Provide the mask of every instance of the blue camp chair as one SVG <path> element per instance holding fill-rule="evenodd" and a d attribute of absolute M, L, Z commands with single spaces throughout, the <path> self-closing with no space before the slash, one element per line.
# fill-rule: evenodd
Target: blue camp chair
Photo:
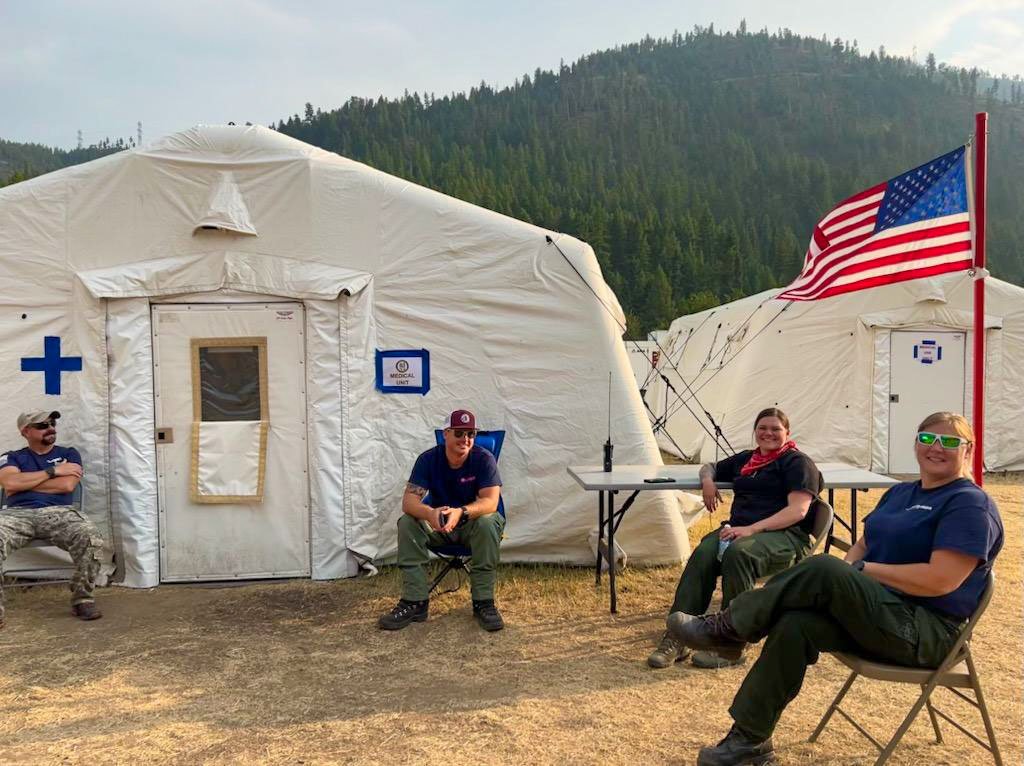
<path fill-rule="evenodd" d="M 468 576 L 471 551 L 468 546 L 456 543 L 446 543 L 438 546 L 428 545 L 428 549 L 443 562 L 441 570 L 431 583 L 430 588 L 431 593 L 435 590 L 448 574 L 454 570 L 462 572 Z M 505 437 L 505 431 L 500 430 L 492 431 L 478 431 L 474 444 L 487 450 L 494 456 L 497 463 Z M 440 429 L 435 429 L 435 439 L 439 446 L 444 446 L 444 432 Z M 499 496 L 499 500 L 497 512 L 504 518 L 506 518 L 503 496 Z M 426 504 L 430 504 L 429 492 L 422 501 Z M 457 584 L 456 587 L 447 592 L 452 592 L 459 588 Z"/>

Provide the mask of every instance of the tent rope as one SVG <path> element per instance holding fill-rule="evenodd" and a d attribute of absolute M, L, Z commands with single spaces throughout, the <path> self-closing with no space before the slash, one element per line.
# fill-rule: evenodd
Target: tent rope
<path fill-rule="evenodd" d="M 545 235 L 546 243 L 553 246 L 597 300 L 602 307 L 624 334 L 627 333 L 627 328 L 619 319 L 593 287 L 582 274 L 550 235 Z M 662 379 L 676 394 L 679 399 L 701 427 L 714 441 L 717 445 L 721 446 L 715 433 L 706 426 L 686 401 L 678 394 L 664 375 L 659 373 Z M 691 396 L 707 417 L 714 423 L 709 412 L 700 403 L 695 392 L 685 380 L 678 369 L 673 365 L 675 371 Z M 654 342 L 666 360 L 670 361 L 667 354 L 659 341 L 655 337 Z M 692 459 L 665 433 L 685 460 Z M 635 340 L 629 339 L 637 349 L 644 351 Z M 651 412 L 649 405 L 644 401 L 645 407 Z M 715 423 L 715 430 L 722 433 Z"/>
<path fill-rule="evenodd" d="M 763 326 L 727 360 L 707 378 L 696 387 L 695 393 L 698 392 L 714 379 L 714 378 L 746 348 L 750 345 L 787 310 L 795 303 L 791 301 L 787 301 L 777 314 L 774 316 Z M 666 411 L 665 417 L 666 421 L 673 415 L 677 413 L 681 408 L 678 403 L 673 403 L 674 408 L 671 412 Z M 685 402 L 681 400 L 681 403 L 685 404 Z"/>

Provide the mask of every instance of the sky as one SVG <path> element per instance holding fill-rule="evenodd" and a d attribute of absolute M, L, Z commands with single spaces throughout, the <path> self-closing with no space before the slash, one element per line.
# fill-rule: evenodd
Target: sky
<path fill-rule="evenodd" d="M 651 36 L 664 37 L 714 23 L 716 31 L 735 30 L 744 18 L 750 31 L 788 29 L 799 34 L 856 41 L 863 54 L 883 46 L 890 55 L 915 56 L 922 64 L 930 51 L 941 62 L 1008 75 L 1024 75 L 1024 0 L 869 0 L 837 6 L 817 0 L 676 0 L 672 1 L 556 0 L 491 3 L 486 0 L 380 0 L 376 3 L 341 0 L 134 0 L 0 0 L 0 139 L 74 148 L 79 129 L 86 145 L 106 138 L 133 137 L 141 120 L 144 142 L 201 123 L 251 122 L 266 125 L 302 112 L 306 101 L 326 111 L 340 106 L 351 97 L 401 96 L 405 90 L 441 94 L 467 90 L 483 81 L 500 88 L 539 68 L 552 69 L 587 54 Z"/>

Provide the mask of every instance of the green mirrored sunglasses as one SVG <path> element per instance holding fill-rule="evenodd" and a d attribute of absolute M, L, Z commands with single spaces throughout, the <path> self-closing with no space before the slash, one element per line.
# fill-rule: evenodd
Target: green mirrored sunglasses
<path fill-rule="evenodd" d="M 943 448 L 951 450 L 959 448 L 962 445 L 968 443 L 968 440 L 958 436 L 930 433 L 932 432 L 919 432 L 917 435 L 917 440 L 921 445 L 930 446 L 938 441 Z"/>

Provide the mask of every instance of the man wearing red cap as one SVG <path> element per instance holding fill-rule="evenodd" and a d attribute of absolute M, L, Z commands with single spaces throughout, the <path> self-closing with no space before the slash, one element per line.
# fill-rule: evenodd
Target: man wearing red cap
<path fill-rule="evenodd" d="M 500 630 L 505 626 L 493 600 L 504 519 L 498 512 L 501 482 L 495 458 L 486 450 L 473 444 L 478 430 L 473 412 L 459 409 L 452 412 L 444 426 L 444 444 L 428 450 L 418 457 L 406 487 L 402 504 L 403 513 L 398 522 L 398 565 L 402 574 L 402 595 L 397 605 L 378 620 L 379 627 L 386 630 L 397 630 L 428 618 L 429 586 L 424 566 L 428 560 L 428 546 L 453 542 L 467 545 L 471 549 L 470 580 L 474 615 L 484 629 L 490 631 Z M 431 506 L 422 502 L 429 491 Z"/>
<path fill-rule="evenodd" d="M 28 444 L 25 448 L 0 455 L 0 482 L 7 495 L 7 507 L 0 511 L 0 567 L 8 553 L 37 538 L 68 551 L 76 565 L 71 584 L 73 613 L 82 620 L 93 620 L 102 616 L 95 605 L 93 590 L 100 567 L 99 555 L 103 542 L 93 525 L 72 505 L 74 492 L 82 477 L 82 461 L 77 449 L 56 445 L 56 421 L 61 417 L 58 411 L 35 411 L 19 414 L 17 428 Z M 0 586 L 0 628 L 4 621 L 3 591 Z"/>

